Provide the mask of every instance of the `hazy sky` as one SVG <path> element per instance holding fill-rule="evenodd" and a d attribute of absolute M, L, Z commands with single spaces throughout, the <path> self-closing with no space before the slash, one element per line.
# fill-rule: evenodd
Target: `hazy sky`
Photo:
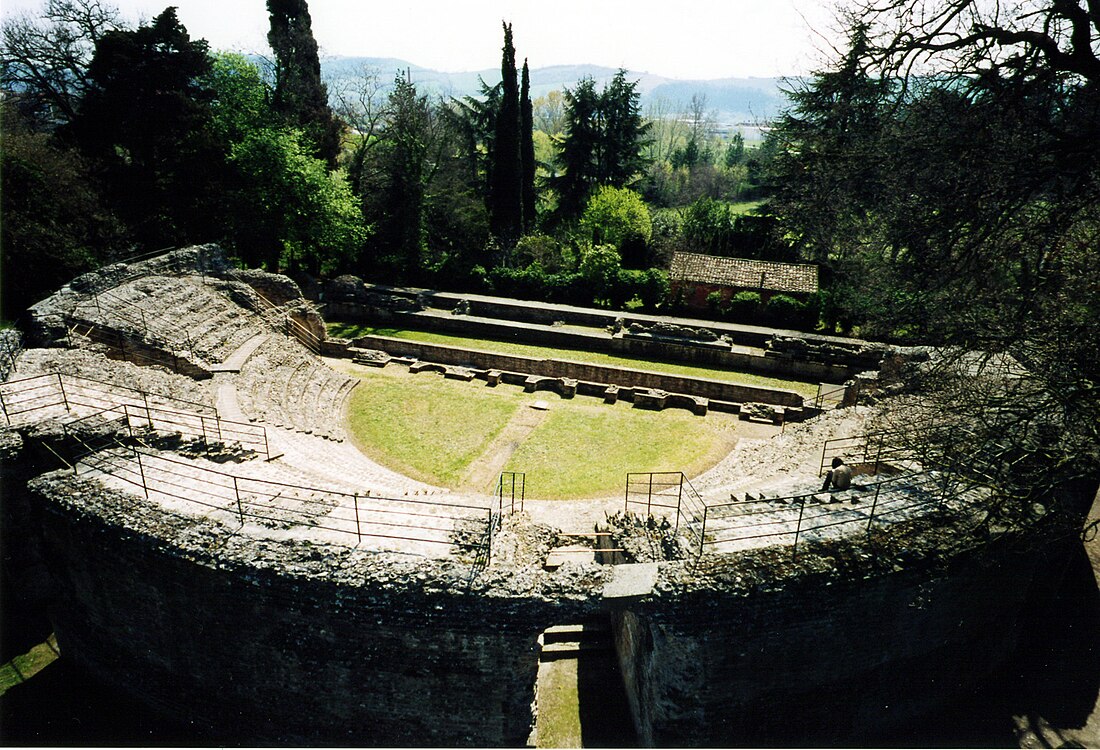
<path fill-rule="evenodd" d="M 355 55 L 401 58 L 420 66 L 449 71 L 478 70 L 500 66 L 501 19 L 512 21 L 518 59 L 529 58 L 531 66 L 590 63 L 682 78 L 716 78 L 734 76 L 769 76 L 806 73 L 820 64 L 832 22 L 832 0 L 541 0 L 398 0 L 392 3 L 363 0 L 308 0 L 315 34 L 323 55 Z M 114 0 L 130 20 L 153 18 L 169 4 L 177 6 L 179 18 L 193 36 L 206 39 L 213 48 L 245 52 L 266 52 L 267 13 L 265 0 Z M 0 0 L 3 16 L 26 10 L 37 12 L 46 0 Z"/>

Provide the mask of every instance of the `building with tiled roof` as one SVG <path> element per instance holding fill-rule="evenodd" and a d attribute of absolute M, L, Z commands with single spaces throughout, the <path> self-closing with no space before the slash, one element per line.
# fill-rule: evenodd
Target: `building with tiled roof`
<path fill-rule="evenodd" d="M 707 307 L 706 298 L 714 292 L 719 292 L 725 300 L 739 291 L 755 291 L 760 293 L 762 300 L 779 293 L 800 296 L 813 294 L 818 291 L 818 266 L 810 264 L 781 263 L 741 258 L 724 257 L 677 251 L 673 256 L 669 275 L 674 298 L 682 295 L 683 303 L 690 307 L 702 309 Z"/>

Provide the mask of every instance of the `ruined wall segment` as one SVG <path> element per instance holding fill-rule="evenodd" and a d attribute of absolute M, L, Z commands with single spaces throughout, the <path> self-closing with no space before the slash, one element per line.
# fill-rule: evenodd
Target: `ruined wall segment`
<path fill-rule="evenodd" d="M 539 634 L 551 624 L 591 617 L 600 604 L 591 594 L 602 584 L 603 572 L 593 564 L 548 574 L 533 566 L 509 567 L 472 577 L 469 566 L 422 558 L 373 554 L 353 548 L 242 538 L 223 525 L 161 513 L 132 497 L 65 474 L 36 479 L 32 488 L 42 501 L 46 552 L 56 589 L 55 626 L 61 650 L 68 657 L 157 707 L 226 738 L 226 731 L 239 733 L 233 740 L 251 743 L 411 746 L 522 746 L 531 729 Z"/>
<path fill-rule="evenodd" d="M 833 558 L 815 555 L 795 564 L 786 550 L 774 549 L 705 560 L 697 568 L 675 563 L 666 564 L 654 596 L 615 616 L 616 643 L 640 735 L 656 746 L 859 745 L 879 741 L 889 729 L 912 722 L 974 689 L 1007 658 L 1016 644 L 1021 610 L 1068 552 L 1072 542 L 1042 548 L 1005 535 L 995 544 L 939 554 L 912 554 L 873 562 L 854 545 L 843 545 L 865 564 L 852 568 Z"/>

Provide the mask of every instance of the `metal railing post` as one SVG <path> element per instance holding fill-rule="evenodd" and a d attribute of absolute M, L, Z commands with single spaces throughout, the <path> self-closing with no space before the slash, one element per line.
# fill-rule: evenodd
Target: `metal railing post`
<path fill-rule="evenodd" d="M 866 532 L 868 534 L 870 533 L 875 511 L 876 510 L 882 483 L 880 481 L 876 486 L 875 494 L 873 500 L 872 506 L 870 510 Z"/>
<path fill-rule="evenodd" d="M 71 410 L 65 389 L 64 387 L 63 380 L 61 373 L 57 373 L 58 382 L 60 391 L 62 396 L 64 405 L 67 412 L 71 412 Z"/>
<path fill-rule="evenodd" d="M 148 425 L 148 429 L 152 432 L 154 428 L 152 417 L 147 395 L 146 391 L 141 391 Z"/>
<path fill-rule="evenodd" d="M 683 494 L 683 486 L 686 478 L 682 471 L 680 473 L 680 481 L 678 489 L 677 509 L 674 533 L 678 533 L 679 522 L 680 518 Z"/>
<path fill-rule="evenodd" d="M 203 444 L 205 449 L 209 452 L 209 442 L 207 438 L 207 434 L 205 424 L 205 417 L 200 414 L 199 416 L 200 422 L 200 426 L 202 433 Z"/>
<path fill-rule="evenodd" d="M 702 524 L 700 534 L 698 556 L 702 556 L 705 540 L 706 526 L 709 510 L 709 506 L 704 506 L 704 511 L 702 519 Z"/>
<path fill-rule="evenodd" d="M 11 420 L 8 414 L 5 402 L 4 402 L 2 389 L 0 392 L 0 410 L 3 411 L 6 423 L 9 427 L 11 424 Z"/>
<path fill-rule="evenodd" d="M 124 403 L 123 406 L 124 417 L 127 425 L 129 436 L 133 439 L 133 426 L 130 418 L 129 409 L 129 404 Z"/>
<path fill-rule="evenodd" d="M 486 551 L 486 567 L 490 566 L 492 551 L 493 527 L 492 512 L 490 508 L 488 512 Z"/>
<path fill-rule="evenodd" d="M 794 539 L 792 559 L 797 559 L 798 542 L 799 540 L 801 529 L 801 524 L 803 520 L 806 501 L 806 496 L 802 496 L 800 499 L 800 510 L 796 528 L 795 539 Z"/>
<path fill-rule="evenodd" d="M 149 492 L 141 458 L 141 454 L 134 447 L 134 454 L 137 460 L 143 488 L 146 499 L 149 499 Z"/>
<path fill-rule="evenodd" d="M 358 496 L 356 493 L 353 497 L 355 515 L 357 539 L 361 542 L 362 538 L 360 523 L 359 510 Z"/>
<path fill-rule="evenodd" d="M 261 427 L 264 441 L 264 446 L 265 454 L 268 459 L 271 457 L 266 428 L 262 428 Z"/>
<path fill-rule="evenodd" d="M 526 475 L 525 472 L 522 476 L 521 489 L 521 506 L 520 511 L 523 512 L 525 503 L 525 491 Z"/>
<path fill-rule="evenodd" d="M 647 500 L 647 517 L 652 515 L 651 509 L 652 503 L 653 475 L 650 471 L 649 478 Z"/>
<path fill-rule="evenodd" d="M 243 509 L 240 496 L 237 477 L 233 476 L 233 484 L 240 520 L 243 527 L 244 522 Z"/>

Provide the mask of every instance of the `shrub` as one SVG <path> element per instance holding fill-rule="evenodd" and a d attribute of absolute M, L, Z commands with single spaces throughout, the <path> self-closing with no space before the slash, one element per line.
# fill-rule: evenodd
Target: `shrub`
<path fill-rule="evenodd" d="M 640 283 L 640 288 L 635 291 L 647 310 L 653 311 L 668 298 L 670 289 L 670 280 L 667 272 L 657 268 L 651 268 L 641 272 L 643 276 Z"/>
<path fill-rule="evenodd" d="M 733 320 L 744 323 L 756 322 L 760 318 L 761 298 L 758 292 L 742 291 L 733 295 L 729 301 L 727 308 L 727 315 Z"/>
<path fill-rule="evenodd" d="M 540 234 L 529 234 L 520 238 L 513 251 L 513 259 L 516 266 L 521 267 L 528 267 L 536 263 L 550 273 L 560 272 L 567 265 L 562 247 L 556 239 L 548 235 Z"/>
<path fill-rule="evenodd" d="M 796 299 L 787 295 L 778 294 L 771 297 L 766 304 L 764 309 L 765 317 L 772 325 L 788 327 L 799 327 L 803 318 L 804 305 Z"/>
<path fill-rule="evenodd" d="M 713 291 L 706 296 L 705 301 L 709 309 L 714 312 L 719 312 L 723 299 L 722 293 L 718 291 Z"/>
<path fill-rule="evenodd" d="M 652 225 L 649 211 L 640 195 L 628 189 L 603 186 L 590 199 L 579 222 L 584 238 L 594 243 L 611 245 L 632 263 L 642 262 L 645 248 L 651 237 Z"/>

